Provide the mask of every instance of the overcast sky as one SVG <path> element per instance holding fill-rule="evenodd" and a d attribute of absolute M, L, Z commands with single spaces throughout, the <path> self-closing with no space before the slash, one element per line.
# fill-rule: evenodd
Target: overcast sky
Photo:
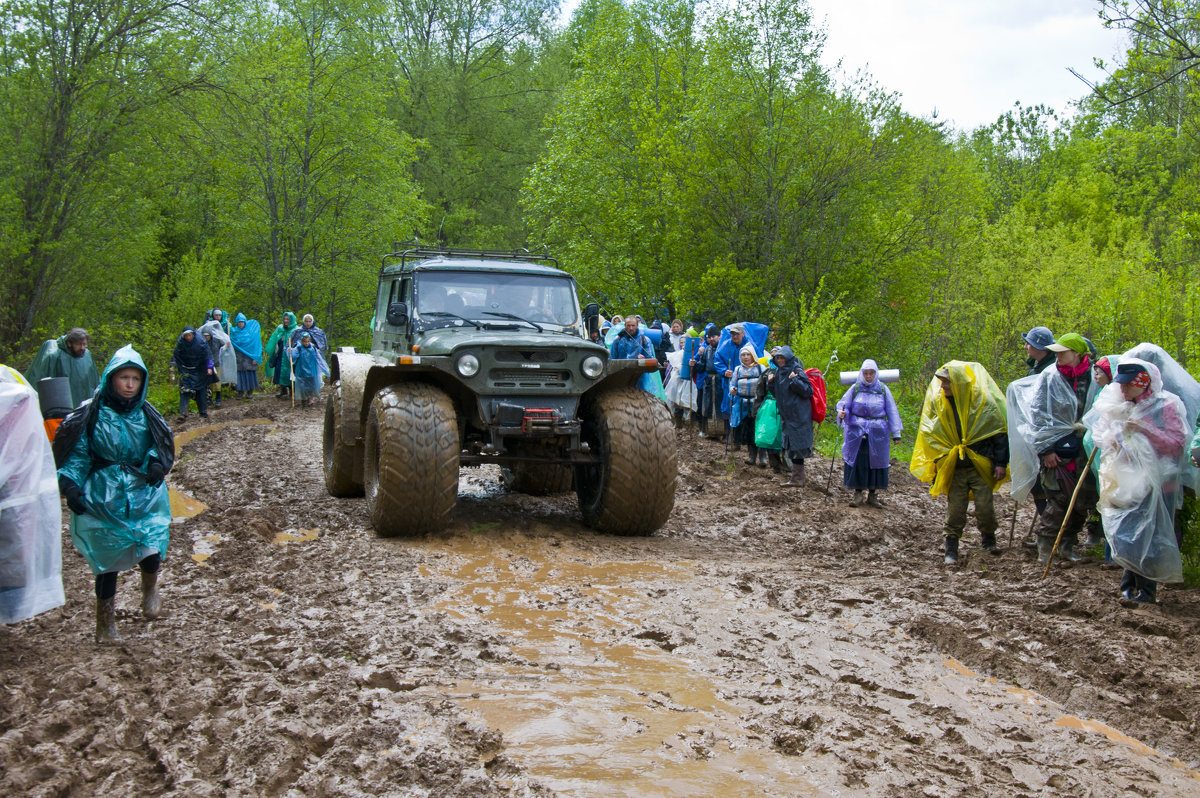
<path fill-rule="evenodd" d="M 939 117 L 966 131 L 992 122 L 1019 100 L 1024 106 L 1046 104 L 1064 116 L 1069 102 L 1085 95 L 1089 89 L 1067 70 L 1071 66 L 1094 83 L 1102 76 L 1092 65 L 1096 56 L 1109 63 L 1124 51 L 1122 33 L 1102 28 L 1096 0 L 808 0 L 815 22 L 828 33 L 823 62 L 831 67 L 840 59 L 847 76 L 865 68 L 882 88 L 902 94 L 903 108 L 916 117 L 931 117 L 936 108 Z M 563 0 L 564 19 L 578 4 L 578 0 Z"/>
<path fill-rule="evenodd" d="M 1121 33 L 1102 27 L 1095 0 L 808 0 L 815 20 L 827 33 L 824 62 L 831 66 L 840 58 L 846 74 L 865 68 L 883 88 L 901 93 L 903 108 L 915 116 L 930 117 L 936 108 L 939 120 L 948 120 L 963 130 L 991 123 L 1018 100 L 1024 105 L 1046 104 L 1062 114 L 1070 102 L 1089 93 L 1087 87 L 1067 70 L 1072 67 L 1095 83 L 1102 74 L 1092 66 L 1094 56 L 1111 64 L 1115 55 L 1123 52 Z"/>

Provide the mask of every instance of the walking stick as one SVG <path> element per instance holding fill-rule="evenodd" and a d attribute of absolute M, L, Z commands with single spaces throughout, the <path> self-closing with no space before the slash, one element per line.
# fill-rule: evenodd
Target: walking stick
<path fill-rule="evenodd" d="M 290 371 L 289 378 L 290 383 L 289 387 L 289 391 L 291 395 L 291 406 L 293 410 L 295 407 L 295 378 L 294 363 L 289 346 L 288 351 L 288 355 Z"/>
<path fill-rule="evenodd" d="M 1017 512 L 1019 508 L 1019 504 L 1014 500 L 1014 504 L 1010 526 L 1010 533 L 1008 541 L 1008 547 L 1012 548 L 1014 542 L 1015 528 Z"/>
<path fill-rule="evenodd" d="M 836 448 L 834 454 L 830 459 L 830 467 L 826 489 L 824 493 L 823 503 L 828 500 L 831 493 L 832 478 L 836 461 L 838 456 Z M 823 379 L 833 364 L 838 362 L 838 356 L 836 348 L 831 355 L 824 371 L 821 372 Z M 814 448 L 823 421 L 818 423 L 814 436 Z"/>
<path fill-rule="evenodd" d="M 1090 470 L 1093 461 L 1100 447 L 1095 447 L 1088 459 L 1087 463 L 1076 484 L 1066 514 L 1058 532 L 1047 563 L 1041 578 L 1046 578 L 1050 568 L 1064 532 L 1074 507 L 1083 482 Z"/>

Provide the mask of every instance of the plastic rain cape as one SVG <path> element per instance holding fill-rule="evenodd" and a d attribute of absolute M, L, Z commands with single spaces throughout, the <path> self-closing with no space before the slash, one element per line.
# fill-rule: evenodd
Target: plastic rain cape
<path fill-rule="evenodd" d="M 950 375 L 954 406 L 947 400 L 937 377 L 932 378 L 925 395 L 921 418 L 909 471 L 924 483 L 931 483 L 931 494 L 936 496 L 947 492 L 961 455 L 969 459 L 987 485 L 994 491 L 999 482 L 993 478 L 991 461 L 968 448 L 973 444 L 1006 431 L 1007 425 L 1004 395 L 984 367 L 976 362 L 951 361 L 944 366 Z M 961 439 L 953 416 L 956 410 L 962 429 Z"/>
<path fill-rule="evenodd" d="M 243 314 L 239 313 L 235 320 L 235 325 L 231 331 L 230 336 L 233 346 L 245 356 L 261 364 L 263 360 L 263 347 L 261 339 L 261 330 L 260 323 L 256 320 L 247 320 Z M 245 327 L 240 328 L 236 326 L 237 321 L 245 321 Z"/>
<path fill-rule="evenodd" d="M 157 454 L 143 408 L 147 387 L 145 380 L 137 405 L 127 413 L 118 413 L 106 405 L 100 406 L 94 430 L 82 435 L 59 473 L 80 486 L 89 512 L 83 515 L 71 514 L 71 539 L 95 574 L 128 569 L 156 551 L 165 558 L 169 540 L 170 511 L 168 490 L 164 482 L 152 487 L 146 483 L 145 474 L 149 458 Z M 145 364 L 133 347 L 127 345 L 116 352 L 105 369 L 101 385 L 105 385 L 113 372 L 127 365 L 140 367 L 145 375 Z"/>
<path fill-rule="evenodd" d="M 1181 400 L 1186 411 L 1184 418 L 1185 424 L 1195 427 L 1200 410 L 1200 383 L 1187 372 L 1178 362 L 1161 347 L 1148 343 L 1140 343 L 1120 356 L 1122 362 L 1130 358 L 1139 359 L 1157 367 L 1161 376 L 1163 390 L 1172 393 Z M 1182 483 L 1193 491 L 1200 489 L 1200 469 L 1191 467 L 1184 455 L 1184 466 L 1180 476 Z"/>
<path fill-rule="evenodd" d="M 237 368 L 236 357 L 230 338 L 224 331 L 220 322 L 214 320 L 205 323 L 198 331 L 199 335 L 211 334 L 214 340 L 220 343 L 219 355 L 215 364 L 218 372 L 219 383 L 236 383 Z"/>
<path fill-rule="evenodd" d="M 40 347 L 30 367 L 25 373 L 25 378 L 35 390 L 40 379 L 51 377 L 67 377 L 70 386 L 72 406 L 77 407 L 91 397 L 99 383 L 99 377 L 90 350 L 85 350 L 81 357 L 74 357 L 68 351 L 65 335 L 58 338 L 45 341 Z"/>
<path fill-rule="evenodd" d="M 669 375 L 665 388 L 665 398 L 668 404 L 673 409 L 685 409 L 693 411 L 697 410 L 697 391 L 695 382 L 688 376 L 686 358 L 687 353 L 685 349 L 680 349 L 666 354 L 667 360 L 671 367 Z"/>
<path fill-rule="evenodd" d="M 1111 384 L 1103 389 L 1084 419 L 1100 452 L 1099 486 L 1100 490 L 1099 506 L 1106 538 L 1112 552 L 1113 560 L 1125 568 L 1157 582 L 1182 582 L 1182 563 L 1174 532 L 1174 515 L 1180 491 L 1181 454 L 1190 435 L 1184 403 L 1171 392 L 1163 390 L 1163 382 L 1156 366 L 1146 363 L 1151 376 L 1151 394 L 1137 403 L 1126 401 L 1118 384 Z M 1157 452 L 1146 432 L 1152 428 L 1161 450 L 1167 443 L 1169 452 Z M 1123 356 L 1122 363 L 1128 363 L 1137 360 Z"/>
<path fill-rule="evenodd" d="M 1055 367 L 1051 366 L 1037 374 L 1027 376 L 1010 383 L 1007 389 L 1008 425 L 1010 455 L 1011 495 L 1017 503 L 1023 502 L 1035 484 L 1040 470 L 1039 453 L 1052 449 L 1057 441 L 1082 429 L 1075 424 L 1078 411 L 1078 402 L 1074 393 Z M 1094 379 L 1089 389 L 1088 400 L 1090 404 L 1096 394 L 1097 387 Z"/>
<path fill-rule="evenodd" d="M 64 594 L 61 577 L 61 509 L 53 460 L 39 407 L 37 393 L 13 370 L 0 365 L 0 623 L 15 623 L 64 604 Z"/>

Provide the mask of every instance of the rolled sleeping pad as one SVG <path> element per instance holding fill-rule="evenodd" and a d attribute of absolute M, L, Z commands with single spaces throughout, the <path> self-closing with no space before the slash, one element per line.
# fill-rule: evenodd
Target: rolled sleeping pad
<path fill-rule="evenodd" d="M 641 332 L 646 335 L 651 342 L 653 346 L 657 347 L 661 346 L 663 334 L 663 330 L 660 328 L 655 328 L 641 327 Z"/>
<path fill-rule="evenodd" d="M 684 379 L 690 379 L 692 375 L 691 367 L 689 361 L 694 358 L 701 339 L 697 337 L 687 336 L 682 339 L 684 346 L 684 353 L 680 373 L 680 377 Z"/>
<path fill-rule="evenodd" d="M 899 381 L 900 377 L 900 373 L 898 369 L 889 369 L 877 371 L 877 379 L 885 383 L 894 383 Z M 841 371 L 839 377 L 840 384 L 848 386 L 856 382 L 860 372 L 858 371 Z"/>
<path fill-rule="evenodd" d="M 39 399 L 39 405 L 43 418 L 64 417 L 70 413 L 73 408 L 69 381 L 67 377 L 48 377 L 38 381 L 36 388 Z"/>

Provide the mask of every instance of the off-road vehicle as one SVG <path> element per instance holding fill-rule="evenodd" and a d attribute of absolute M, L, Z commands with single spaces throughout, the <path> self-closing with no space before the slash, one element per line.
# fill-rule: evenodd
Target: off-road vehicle
<path fill-rule="evenodd" d="M 323 437 L 323 466 L 327 490 L 334 496 L 366 495 L 371 521 L 380 536 L 435 532 L 446 524 L 456 501 L 460 466 L 499 465 L 511 490 L 539 494 L 568 491 L 573 483 L 585 523 L 603 531 L 627 535 L 648 534 L 662 526 L 674 505 L 676 451 L 672 420 L 666 406 L 637 385 L 641 377 L 657 367 L 655 360 L 609 360 L 606 347 L 588 340 L 597 323 L 598 309 L 594 304 L 581 313 L 574 280 L 550 258 L 519 252 L 413 249 L 384 256 L 381 265 L 370 354 L 342 351 L 333 355 Z"/>

